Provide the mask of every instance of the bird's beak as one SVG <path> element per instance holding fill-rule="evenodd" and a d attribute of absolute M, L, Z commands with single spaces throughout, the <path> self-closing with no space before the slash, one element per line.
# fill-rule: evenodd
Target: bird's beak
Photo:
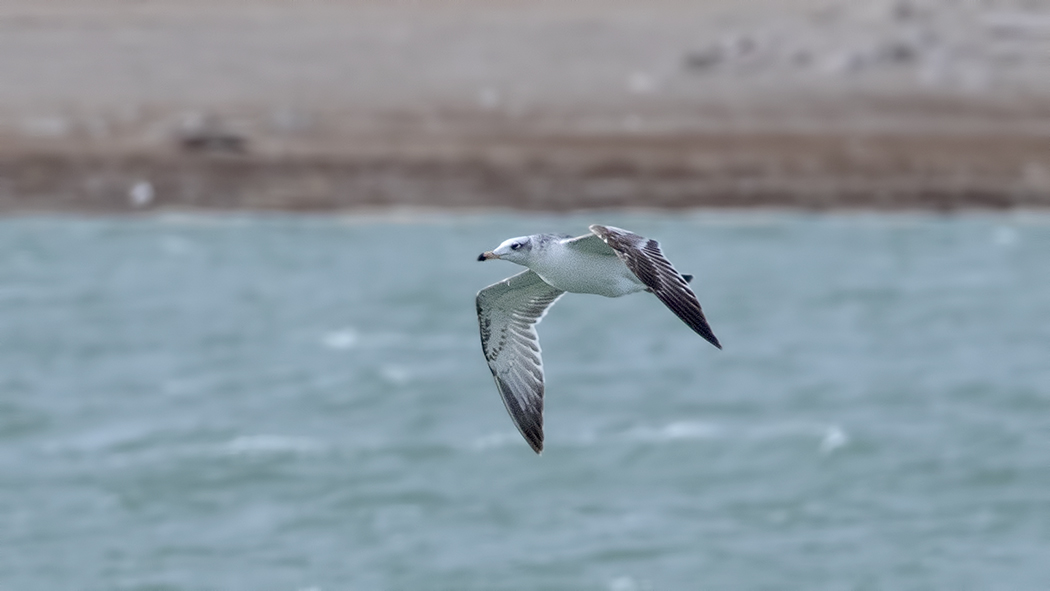
<path fill-rule="evenodd" d="M 478 256 L 478 261 L 483 261 L 491 259 L 496 259 L 501 258 L 495 254 L 491 250 L 483 253 Z"/>

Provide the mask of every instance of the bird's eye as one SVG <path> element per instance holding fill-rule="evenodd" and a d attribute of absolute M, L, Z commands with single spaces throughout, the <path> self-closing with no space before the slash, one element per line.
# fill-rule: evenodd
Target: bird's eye
<path fill-rule="evenodd" d="M 509 247 L 513 250 L 517 250 L 521 248 L 522 244 L 523 243 L 514 243 Z"/>

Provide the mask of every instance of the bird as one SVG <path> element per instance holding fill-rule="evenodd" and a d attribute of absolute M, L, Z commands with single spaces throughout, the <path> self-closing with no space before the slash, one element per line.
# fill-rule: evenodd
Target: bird
<path fill-rule="evenodd" d="M 692 276 L 680 274 L 665 257 L 656 241 L 617 227 L 595 224 L 589 226 L 590 233 L 581 236 L 541 234 L 510 238 L 494 249 L 480 254 L 477 261 L 499 259 L 525 266 L 526 270 L 478 291 L 476 303 L 483 352 L 507 411 L 522 436 L 537 454 L 542 453 L 544 440 L 543 425 L 544 373 L 536 326 L 555 302 L 566 293 L 595 294 L 613 298 L 644 291 L 653 294 L 695 332 L 719 349 L 723 347 L 714 334 L 694 293 L 689 286 Z"/>

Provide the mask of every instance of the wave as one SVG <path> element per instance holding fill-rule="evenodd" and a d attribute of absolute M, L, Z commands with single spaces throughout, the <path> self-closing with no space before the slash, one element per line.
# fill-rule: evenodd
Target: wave
<path fill-rule="evenodd" d="M 815 442 L 816 449 L 822 454 L 829 454 L 849 444 L 851 438 L 844 428 L 836 424 L 826 425 L 795 423 L 771 424 L 725 425 L 702 421 L 674 421 L 661 425 L 637 425 L 623 430 L 607 432 L 580 432 L 568 440 L 563 435 L 549 442 L 555 445 L 566 447 L 587 447 L 598 444 L 633 443 L 656 444 L 669 444 L 678 442 L 701 441 L 753 442 L 777 442 L 787 439 L 808 439 Z M 508 430 L 484 435 L 473 439 L 467 447 L 475 452 L 520 444 L 521 437 L 516 431 Z"/>
<path fill-rule="evenodd" d="M 725 434 L 723 428 L 711 423 L 695 421 L 675 421 L 658 427 L 644 426 L 635 427 L 625 432 L 625 438 L 638 441 L 655 442 L 662 442 L 680 440 L 715 439 L 724 438 Z"/>
<path fill-rule="evenodd" d="M 240 436 L 226 443 L 222 448 L 223 453 L 227 455 L 239 455 L 307 454 L 323 452 L 327 447 L 319 441 L 309 438 L 272 435 L 253 435 L 251 436 Z"/>
<path fill-rule="evenodd" d="M 477 339 L 473 332 L 468 336 L 459 333 L 435 334 L 418 334 L 394 332 L 363 332 L 353 327 L 347 327 L 330 331 L 322 335 L 321 344 L 329 348 L 338 350 L 351 348 L 378 349 L 396 348 L 400 350 L 431 351 L 447 351 L 451 349 L 470 350 L 477 348 Z"/>
<path fill-rule="evenodd" d="M 353 327 L 348 327 L 343 329 L 332 331 L 324 335 L 321 340 L 322 344 L 330 349 L 343 350 L 352 348 L 357 345 L 360 339 L 359 333 Z"/>
<path fill-rule="evenodd" d="M 500 448 L 517 444 L 521 437 L 516 431 L 506 431 L 500 432 L 492 433 L 478 437 L 470 442 L 469 447 L 474 450 L 485 450 L 495 448 Z"/>

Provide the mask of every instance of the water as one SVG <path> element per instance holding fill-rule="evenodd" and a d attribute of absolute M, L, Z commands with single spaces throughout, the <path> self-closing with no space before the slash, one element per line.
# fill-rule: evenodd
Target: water
<path fill-rule="evenodd" d="M 386 219 L 167 217 L 136 219 L 17 218 L 0 221 L 0 590 L 57 590 L 711 590 L 1045 589 L 1050 577 L 1050 223 L 1046 216 L 814 216 L 710 213 L 679 216 L 609 214 L 580 217 L 470 216 L 401 221 Z M 558 302 L 540 328 L 548 376 L 547 449 L 537 458 L 513 428 L 480 353 L 473 300 L 476 290 L 517 270 L 506 262 L 477 263 L 476 255 L 508 237 L 538 231 L 582 232 L 589 221 L 611 222 L 657 238 L 682 271 L 697 274 L 694 284 L 725 351 L 716 351 L 645 293 L 616 300 L 570 295 Z"/>

